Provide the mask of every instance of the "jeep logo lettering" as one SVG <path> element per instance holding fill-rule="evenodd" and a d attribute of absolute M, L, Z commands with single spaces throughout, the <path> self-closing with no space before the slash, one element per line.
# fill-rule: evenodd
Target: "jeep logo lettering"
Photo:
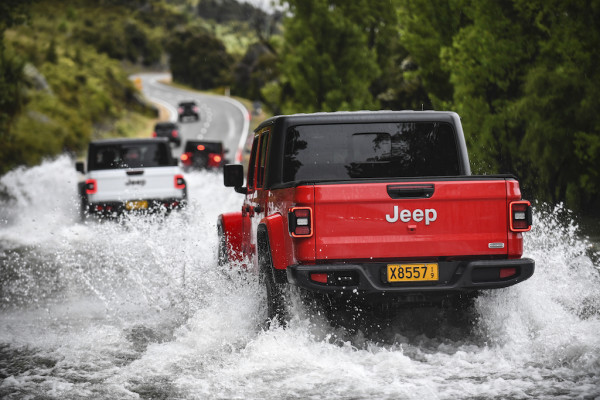
<path fill-rule="evenodd" d="M 407 223 L 412 220 L 418 222 L 425 221 L 425 225 L 429 225 L 429 224 L 437 219 L 437 211 L 434 209 L 416 209 L 412 212 L 407 209 L 403 209 L 399 213 L 398 206 L 394 206 L 393 217 L 386 213 L 386 220 L 391 223 L 395 223 L 400 219 L 401 222 Z"/>

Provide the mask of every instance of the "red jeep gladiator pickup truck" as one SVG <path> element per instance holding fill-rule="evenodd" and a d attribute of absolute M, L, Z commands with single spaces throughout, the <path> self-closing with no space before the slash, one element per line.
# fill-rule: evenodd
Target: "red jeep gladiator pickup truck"
<path fill-rule="evenodd" d="M 434 303 L 452 297 L 468 297 L 482 290 L 511 286 L 531 277 L 534 271 L 534 260 L 523 257 L 523 232 L 531 230 L 532 214 L 530 202 L 522 200 L 518 180 L 511 175 L 472 176 L 459 115 L 452 112 L 424 111 L 363 111 L 286 115 L 276 116 L 263 122 L 255 131 L 245 185 L 242 165 L 225 165 L 223 183 L 246 195 L 240 211 L 219 215 L 219 263 L 238 261 L 255 268 L 266 288 L 269 318 L 284 314 L 283 288 L 285 284 L 298 285 L 303 291 L 336 300 L 357 297 L 371 301 L 403 303 Z"/>

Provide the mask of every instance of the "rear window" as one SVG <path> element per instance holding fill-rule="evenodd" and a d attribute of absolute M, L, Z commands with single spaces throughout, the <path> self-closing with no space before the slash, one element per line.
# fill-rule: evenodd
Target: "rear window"
<path fill-rule="evenodd" d="M 371 178 L 382 178 L 459 175 L 459 162 L 454 130 L 450 124 L 437 122 L 407 122 L 403 123 L 315 125 L 305 125 L 290 127 L 286 135 L 283 171 L 283 182 L 289 182 L 307 180 L 341 180 Z"/>
<path fill-rule="evenodd" d="M 168 152 L 169 148 L 162 143 L 150 143 L 96 144 L 90 147 L 90 152 L 88 156 L 89 164 L 88 166 L 89 170 L 152 167 L 159 167 L 172 165 Z"/>

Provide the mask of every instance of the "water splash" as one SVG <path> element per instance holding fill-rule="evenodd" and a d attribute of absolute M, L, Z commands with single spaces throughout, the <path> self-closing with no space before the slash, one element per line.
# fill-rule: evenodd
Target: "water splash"
<path fill-rule="evenodd" d="M 0 371 L 4 371 L 0 397 L 92 398 L 332 398 L 568 398 L 600 396 L 600 314 L 600 273 L 586 241 L 563 206 L 535 208 L 534 229 L 525 235 L 525 255 L 536 260 L 535 276 L 516 286 L 487 293 L 477 300 L 474 325 L 465 329 L 440 322 L 433 330 L 418 329 L 437 320 L 425 311 L 399 317 L 375 335 L 332 326 L 323 317 L 311 315 L 300 305 L 294 307 L 289 328 L 261 326 L 261 291 L 254 277 L 216 268 L 216 220 L 219 213 L 239 209 L 242 196 L 222 186 L 222 175 L 196 172 L 187 176 L 191 207 L 164 219 L 134 217 L 123 223 L 80 223 L 77 216 L 76 175 L 70 158 L 62 157 L 33 168 L 16 170 L 0 178 Z"/>

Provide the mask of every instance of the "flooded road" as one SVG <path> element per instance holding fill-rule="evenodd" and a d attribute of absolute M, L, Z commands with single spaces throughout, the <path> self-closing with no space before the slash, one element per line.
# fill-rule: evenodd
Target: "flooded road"
<path fill-rule="evenodd" d="M 242 196 L 222 186 L 222 176 L 212 173 L 188 173 L 190 208 L 165 218 L 132 218 L 121 223 L 79 223 L 77 214 L 76 173 L 71 159 L 65 156 L 30 169 L 16 170 L 0 178 L 0 399 L 391 399 L 545 399 L 592 399 L 600 396 L 600 277 L 598 257 L 590 253 L 591 245 L 579 237 L 576 226 L 560 217 L 561 209 L 536 210 L 533 231 L 525 235 L 525 256 L 536 259 L 536 271 L 532 279 L 510 288 L 494 291 L 476 300 L 476 314 L 471 321 L 456 321 L 435 310 L 406 311 L 370 330 L 351 330 L 333 326 L 295 302 L 289 327 L 265 326 L 261 294 L 256 279 L 233 269 L 218 269 L 216 259 L 216 222 L 218 214 L 240 208 Z"/>

